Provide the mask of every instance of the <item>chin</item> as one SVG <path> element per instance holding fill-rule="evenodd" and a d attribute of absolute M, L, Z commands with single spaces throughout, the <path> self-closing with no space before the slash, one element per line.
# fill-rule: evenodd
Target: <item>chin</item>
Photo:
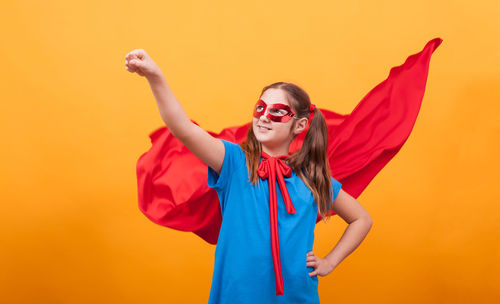
<path fill-rule="evenodd" d="M 261 134 L 255 134 L 255 136 L 258 142 L 267 146 L 274 146 L 275 143 L 273 139 Z"/>

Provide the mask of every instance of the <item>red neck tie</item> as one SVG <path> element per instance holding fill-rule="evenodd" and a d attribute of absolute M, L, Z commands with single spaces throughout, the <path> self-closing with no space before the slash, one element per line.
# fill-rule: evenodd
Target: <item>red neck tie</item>
<path fill-rule="evenodd" d="M 291 168 L 282 160 L 290 157 L 285 155 L 281 156 L 273 157 L 262 151 L 262 160 L 257 171 L 261 179 L 269 178 L 269 208 L 270 212 L 271 244 L 272 254 L 274 267 L 276 286 L 276 295 L 283 295 L 284 291 L 280 259 L 278 228 L 277 208 L 276 181 L 277 180 L 281 191 L 286 208 L 288 213 L 297 213 L 292 203 L 287 190 L 284 177 L 291 177 L 292 175 Z"/>

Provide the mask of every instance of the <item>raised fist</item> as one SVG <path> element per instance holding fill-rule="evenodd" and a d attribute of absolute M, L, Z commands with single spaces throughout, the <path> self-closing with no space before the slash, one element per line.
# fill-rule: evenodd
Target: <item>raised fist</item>
<path fill-rule="evenodd" d="M 160 69 L 157 65 L 143 49 L 135 49 L 127 54 L 125 57 L 125 65 L 127 70 L 132 73 L 136 73 L 140 75 L 145 77 L 154 76 L 161 73 Z"/>

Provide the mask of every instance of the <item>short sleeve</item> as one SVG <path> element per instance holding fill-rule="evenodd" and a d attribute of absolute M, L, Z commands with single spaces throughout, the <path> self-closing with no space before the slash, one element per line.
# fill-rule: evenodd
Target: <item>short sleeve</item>
<path fill-rule="evenodd" d="M 239 145 L 232 142 L 220 139 L 223 143 L 225 149 L 224 158 L 221 170 L 220 175 L 214 170 L 210 167 L 208 167 L 207 184 L 210 188 L 212 188 L 218 192 L 224 192 L 228 188 L 231 174 L 238 166 L 238 162 L 240 158 L 240 154 L 242 151 Z"/>
<path fill-rule="evenodd" d="M 338 181 L 332 177 L 331 176 L 332 191 L 333 189 L 332 199 L 332 203 L 335 200 L 339 193 L 342 186 L 342 184 Z"/>

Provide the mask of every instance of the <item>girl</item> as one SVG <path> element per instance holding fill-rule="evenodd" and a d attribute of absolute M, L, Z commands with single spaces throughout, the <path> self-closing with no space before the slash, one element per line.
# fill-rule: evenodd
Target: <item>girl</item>
<path fill-rule="evenodd" d="M 310 101 L 307 93 L 294 84 L 278 82 L 264 88 L 253 110 L 252 126 L 248 131 L 246 140 L 240 145 L 214 137 L 189 119 L 169 87 L 160 69 L 144 50 L 136 49 L 126 55 L 126 67 L 128 71 L 146 77 L 157 101 L 161 116 L 171 133 L 177 138 L 208 167 L 207 185 L 217 191 L 223 219 L 215 253 L 215 262 L 209 303 L 319 303 L 317 276 L 326 276 L 362 242 L 372 225 L 372 219 L 366 210 L 350 195 L 341 189 L 341 184 L 331 176 L 326 153 L 328 141 L 328 132 L 323 115 Z M 317 213 L 326 216 L 329 210 L 333 210 L 349 224 L 344 234 L 332 251 L 323 258 L 316 256 L 312 250 Z M 306 133 L 303 146 L 296 153 L 288 154 L 291 142 L 302 132 Z"/>

